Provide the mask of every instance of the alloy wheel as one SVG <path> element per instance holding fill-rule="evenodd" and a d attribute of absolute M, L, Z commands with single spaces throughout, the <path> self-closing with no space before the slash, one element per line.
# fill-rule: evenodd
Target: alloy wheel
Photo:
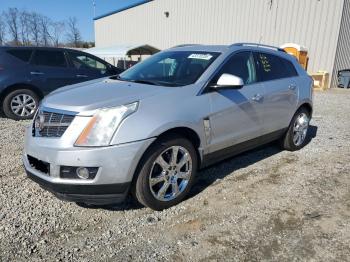
<path fill-rule="evenodd" d="M 13 113 L 18 116 L 25 117 L 32 115 L 35 111 L 37 106 L 36 103 L 35 99 L 31 96 L 27 94 L 18 94 L 12 98 L 10 105 Z"/>
<path fill-rule="evenodd" d="M 188 150 L 181 146 L 171 146 L 165 150 L 157 157 L 152 166 L 151 171 L 149 175 L 149 183 L 150 189 L 153 195 L 157 200 L 162 201 L 169 201 L 174 199 L 180 195 L 186 188 L 188 184 L 192 174 L 192 159 L 190 154 Z"/>
<path fill-rule="evenodd" d="M 302 113 L 300 114 L 299 114 L 295 121 L 293 128 L 293 142 L 295 146 L 299 146 L 302 145 L 305 140 L 307 133 L 308 128 L 309 126 L 309 122 L 310 120 L 306 113 Z"/>

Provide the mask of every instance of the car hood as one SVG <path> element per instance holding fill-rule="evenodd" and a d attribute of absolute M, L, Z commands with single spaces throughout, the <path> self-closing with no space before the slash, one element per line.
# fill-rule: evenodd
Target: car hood
<path fill-rule="evenodd" d="M 113 107 L 138 101 L 156 95 L 160 95 L 166 92 L 176 89 L 172 87 L 156 86 L 109 79 L 97 80 L 75 85 L 63 87 L 55 91 L 46 97 L 42 102 L 43 107 L 68 111 L 77 112 L 83 115 L 87 114 L 88 115 L 93 111 L 100 108 Z"/>

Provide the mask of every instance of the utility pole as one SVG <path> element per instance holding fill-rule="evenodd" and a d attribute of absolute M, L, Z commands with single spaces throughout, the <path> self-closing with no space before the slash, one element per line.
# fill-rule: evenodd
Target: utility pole
<path fill-rule="evenodd" d="M 96 16 L 96 4 L 95 0 L 93 0 L 93 11 L 94 19 Z"/>

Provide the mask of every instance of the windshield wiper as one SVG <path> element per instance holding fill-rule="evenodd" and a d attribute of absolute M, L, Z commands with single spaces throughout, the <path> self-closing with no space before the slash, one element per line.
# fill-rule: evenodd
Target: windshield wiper
<path fill-rule="evenodd" d="M 184 84 L 182 84 L 175 82 L 159 81 L 158 80 L 158 84 L 165 86 L 173 87 L 184 86 Z"/>
<path fill-rule="evenodd" d="M 138 79 L 125 79 L 120 77 L 120 75 L 118 75 L 110 77 L 110 79 L 124 81 L 138 83 L 153 85 L 157 85 L 157 83 L 153 81 Z"/>
<path fill-rule="evenodd" d="M 131 82 L 145 84 L 154 85 L 158 85 L 156 82 L 148 80 L 137 79 L 133 80 L 135 79 L 125 79 L 125 81 L 129 81 Z M 122 80 L 124 80 L 123 78 Z"/>
<path fill-rule="evenodd" d="M 120 77 L 120 75 L 114 75 L 108 78 L 114 80 L 119 80 L 123 81 Z"/>
<path fill-rule="evenodd" d="M 173 83 L 169 82 L 161 81 L 155 81 L 139 79 L 125 79 L 120 77 L 120 75 L 118 75 L 110 77 L 110 79 L 124 81 L 136 83 L 147 84 L 151 85 L 155 85 L 176 86 L 182 86 L 182 84 Z"/>

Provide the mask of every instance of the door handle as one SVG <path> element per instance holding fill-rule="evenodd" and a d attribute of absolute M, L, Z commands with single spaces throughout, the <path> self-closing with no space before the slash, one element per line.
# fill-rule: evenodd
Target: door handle
<path fill-rule="evenodd" d="M 260 102 L 263 98 L 263 96 L 259 94 L 255 94 L 252 98 L 252 100 L 256 102 Z"/>
<path fill-rule="evenodd" d="M 42 72 L 37 71 L 33 71 L 29 73 L 32 75 L 44 75 L 44 73 Z"/>
<path fill-rule="evenodd" d="M 87 78 L 89 76 L 85 75 L 83 75 L 79 74 L 75 76 L 78 78 Z"/>
<path fill-rule="evenodd" d="M 288 88 L 291 90 L 295 90 L 296 89 L 296 85 L 294 84 L 290 84 Z"/>

